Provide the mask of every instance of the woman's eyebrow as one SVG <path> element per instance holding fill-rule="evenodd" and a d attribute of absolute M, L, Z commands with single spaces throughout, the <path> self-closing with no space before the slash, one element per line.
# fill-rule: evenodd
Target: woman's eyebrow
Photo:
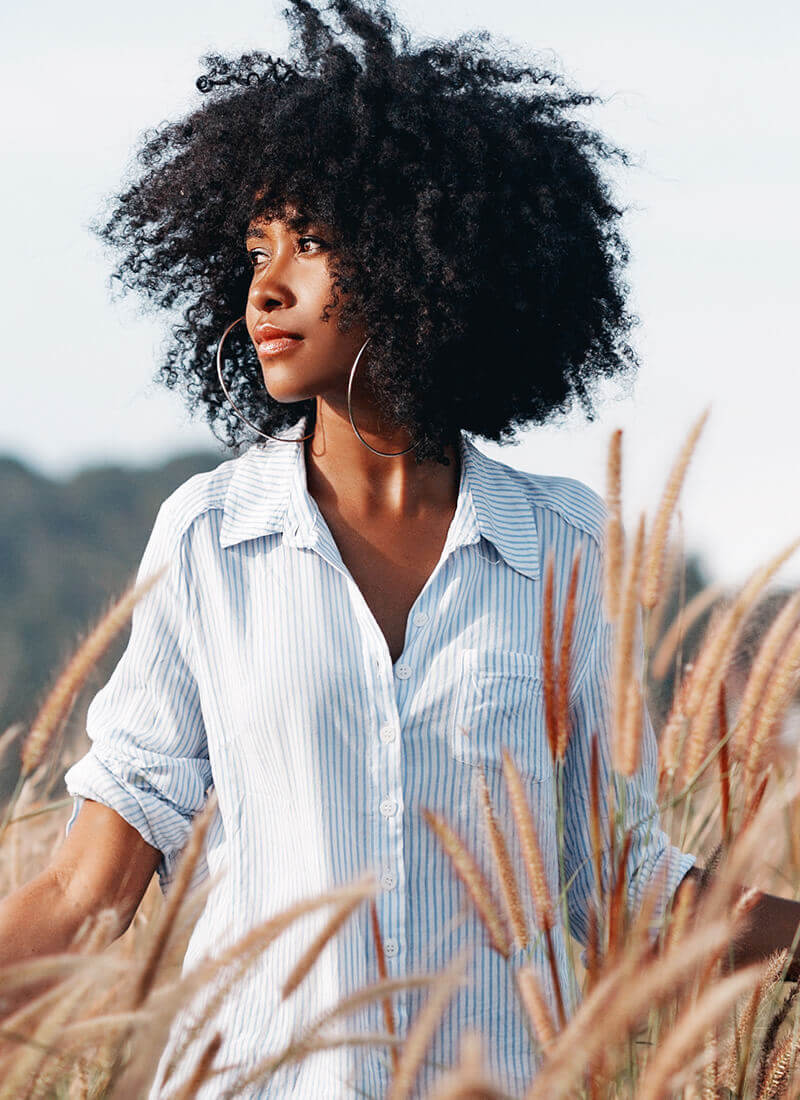
<path fill-rule="evenodd" d="M 257 227 L 249 227 L 245 236 L 245 241 L 255 239 L 264 240 L 267 234 L 261 229 Z"/>

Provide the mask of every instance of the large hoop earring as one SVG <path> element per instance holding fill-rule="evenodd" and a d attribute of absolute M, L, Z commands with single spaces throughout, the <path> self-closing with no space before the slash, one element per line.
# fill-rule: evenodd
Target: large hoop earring
<path fill-rule="evenodd" d="M 245 320 L 244 314 L 227 326 L 218 344 L 216 355 L 216 364 L 219 383 L 226 398 L 235 411 L 239 418 L 258 434 L 265 438 L 288 442 L 300 442 L 313 436 L 314 432 L 295 439 L 270 435 L 262 431 L 245 416 L 238 407 L 231 396 L 225 384 L 222 374 L 222 350 L 225 339 L 233 328 L 241 321 Z"/>
<path fill-rule="evenodd" d="M 413 443 L 406 449 L 396 452 L 384 452 L 377 450 L 369 444 L 366 441 L 361 435 L 356 426 L 353 416 L 351 400 L 351 392 L 356 369 L 364 350 L 372 337 L 367 338 L 357 355 L 350 372 L 347 395 L 348 411 L 351 424 L 356 435 L 363 444 L 376 454 L 388 457 L 400 455 L 404 454 L 413 449 Z"/>

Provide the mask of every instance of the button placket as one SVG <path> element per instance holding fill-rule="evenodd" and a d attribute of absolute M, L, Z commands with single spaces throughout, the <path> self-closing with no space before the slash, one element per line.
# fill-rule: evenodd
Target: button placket
<path fill-rule="evenodd" d="M 375 816 L 376 844 L 380 890 L 376 903 L 387 969 L 390 974 L 397 975 L 404 955 L 406 931 L 403 822 L 402 744 L 401 733 L 405 682 L 412 678 L 412 669 L 405 659 L 395 667 L 384 644 L 379 655 L 372 649 L 375 668 L 376 695 L 383 703 L 373 737 L 375 767 L 373 795 L 379 802 Z M 394 999 L 398 1034 L 405 1035 L 408 1024 L 408 1011 L 405 997 L 401 993 Z"/>

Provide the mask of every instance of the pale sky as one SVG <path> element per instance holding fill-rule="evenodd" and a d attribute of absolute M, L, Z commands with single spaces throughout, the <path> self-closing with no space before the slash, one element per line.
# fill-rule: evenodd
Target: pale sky
<path fill-rule="evenodd" d="M 515 447 L 479 446 L 517 468 L 576 477 L 603 492 L 607 440 L 615 427 L 624 428 L 626 521 L 631 529 L 641 508 L 652 514 L 670 463 L 691 424 L 708 404 L 712 413 L 691 468 L 681 515 L 687 543 L 703 552 L 709 569 L 723 582 L 738 586 L 755 567 L 800 534 L 800 380 L 795 317 L 798 294 L 800 127 L 796 105 L 800 11 L 794 2 L 594 3 L 535 5 L 522 0 L 405 2 L 394 6 L 417 37 L 448 36 L 480 27 L 537 50 L 581 87 L 612 99 L 592 112 L 592 122 L 639 159 L 619 180 L 619 200 L 633 206 L 625 221 L 633 256 L 629 273 L 633 307 L 642 320 L 634 335 L 643 364 L 631 394 L 611 385 L 593 426 L 576 414 L 559 426 L 529 430 Z M 134 8 L 84 0 L 44 3 L 6 6 L 0 22 L 3 172 L 0 181 L 3 246 L 0 453 L 16 455 L 44 472 L 61 475 L 101 460 L 141 464 L 215 442 L 203 422 L 190 423 L 178 397 L 151 382 L 166 322 L 139 315 L 136 300 L 112 305 L 107 284 L 111 263 L 86 228 L 108 195 L 118 188 L 140 133 L 195 106 L 199 56 L 210 49 L 230 53 L 257 48 L 280 54 L 288 40 L 280 3 L 145 0 Z M 800 583 L 800 551 L 780 573 L 780 581 Z"/>

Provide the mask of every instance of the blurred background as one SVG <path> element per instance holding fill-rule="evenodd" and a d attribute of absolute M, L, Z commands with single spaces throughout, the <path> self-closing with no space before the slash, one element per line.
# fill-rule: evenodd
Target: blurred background
<path fill-rule="evenodd" d="M 634 3 L 539 5 L 509 0 L 480 5 L 474 0 L 407 0 L 394 6 L 419 41 L 479 28 L 536 51 L 580 87 L 606 98 L 585 117 L 635 156 L 636 166 L 616 173 L 617 199 L 628 208 L 624 226 L 631 248 L 632 307 L 642 321 L 633 335 L 643 364 L 633 389 L 607 385 L 594 424 L 575 414 L 554 425 L 526 432 L 504 449 L 477 441 L 486 452 L 527 471 L 571 475 L 604 492 L 606 448 L 612 429 L 623 427 L 625 520 L 631 531 L 642 508 L 652 515 L 671 462 L 690 426 L 707 405 L 712 411 L 690 471 L 675 531 L 683 550 L 683 592 L 687 598 L 713 580 L 733 589 L 759 564 L 800 534 L 798 431 L 800 377 L 793 317 L 798 295 L 800 128 L 795 100 L 800 8 L 787 2 L 648 5 Z M 110 302 L 110 261 L 86 227 L 132 168 L 132 155 L 144 130 L 193 109 L 199 57 L 207 51 L 285 50 L 288 38 L 279 3 L 143 0 L 136 8 L 79 0 L 68 5 L 42 0 L 37 5 L 7 5 L 0 19 L 3 173 L 0 179 L 2 357 L 0 419 L 0 731 L 13 720 L 27 720 L 78 636 L 131 578 L 160 501 L 191 474 L 227 457 L 203 422 L 190 422 L 178 398 L 152 382 L 169 318 L 143 314 L 137 301 Z M 800 580 L 800 553 L 780 573 L 772 610 Z M 93 679 L 99 687 L 116 650 Z"/>

